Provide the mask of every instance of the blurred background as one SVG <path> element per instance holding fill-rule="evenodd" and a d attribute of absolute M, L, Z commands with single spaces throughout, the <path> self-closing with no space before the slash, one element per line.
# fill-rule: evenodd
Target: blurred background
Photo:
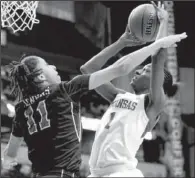
<path fill-rule="evenodd" d="M 14 107 L 17 102 L 17 98 L 13 98 L 10 94 L 11 88 L 6 65 L 13 60 L 18 60 L 23 53 L 37 55 L 43 57 L 47 62 L 56 66 L 63 80 L 71 80 L 75 75 L 80 74 L 79 67 L 107 46 L 118 39 L 125 29 L 128 17 L 133 8 L 148 1 L 89 1 L 40 1 L 37 11 L 37 18 L 41 22 L 35 25 L 31 31 L 27 30 L 23 32 L 14 33 L 9 29 L 1 28 L 1 153 L 8 141 L 11 130 L 12 120 L 15 114 L 15 109 Z M 165 6 L 169 13 L 169 34 L 176 33 L 187 32 L 188 37 L 185 41 L 180 43 L 177 49 L 172 49 L 168 51 L 167 62 L 167 66 L 174 77 L 174 81 L 182 83 L 176 96 L 169 101 L 167 105 L 166 111 L 153 131 L 147 135 L 142 145 L 137 154 L 139 162 L 138 166 L 142 171 L 146 177 L 167 177 L 171 176 L 180 177 L 195 177 L 194 166 L 195 168 L 195 140 L 194 133 L 195 123 L 194 95 L 195 67 L 194 63 L 195 57 L 195 25 L 192 20 L 195 16 L 195 2 L 191 1 L 165 1 Z M 82 158 L 81 173 L 82 177 L 86 177 L 89 173 L 88 161 L 92 146 L 96 129 L 98 126 L 101 117 L 108 107 L 108 103 L 94 91 L 90 91 L 81 98 L 82 109 L 83 136 L 82 145 Z M 19 164 L 16 169 L 9 172 L 1 169 L 4 175 L 16 178 L 25 177 L 29 177 L 31 170 L 31 164 L 27 157 L 27 150 L 24 142 L 18 154 Z M 111 81 L 118 87 L 128 90 L 128 84 L 131 79 L 132 74 Z M 111 64 L 122 56 L 140 48 L 134 47 L 132 48 L 126 48 L 107 62 L 106 66 Z M 150 62 L 149 58 L 144 64 Z"/>

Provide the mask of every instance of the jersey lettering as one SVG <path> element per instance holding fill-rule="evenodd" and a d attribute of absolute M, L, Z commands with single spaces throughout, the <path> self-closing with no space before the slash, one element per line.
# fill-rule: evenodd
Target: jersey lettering
<path fill-rule="evenodd" d="M 134 111 L 136 109 L 137 103 L 138 102 L 134 102 L 126 99 L 121 98 L 123 99 L 115 100 L 111 105 L 114 107 L 119 108 L 126 109 Z"/>

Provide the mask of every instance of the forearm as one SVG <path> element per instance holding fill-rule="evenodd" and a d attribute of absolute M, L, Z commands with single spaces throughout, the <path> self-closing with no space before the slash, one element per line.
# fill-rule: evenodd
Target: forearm
<path fill-rule="evenodd" d="M 151 98 L 153 102 L 153 103 L 157 104 L 162 102 L 164 97 L 163 85 L 164 81 L 164 66 L 166 59 L 166 49 L 161 49 L 153 56 L 152 57 L 152 64 L 151 81 L 150 87 L 151 89 Z"/>
<path fill-rule="evenodd" d="M 10 139 L 4 151 L 4 155 L 7 156 L 14 158 L 17 156 L 17 153 L 20 146 L 23 140 L 23 138 L 21 137 L 16 137 L 11 134 Z"/>
<path fill-rule="evenodd" d="M 164 67 L 167 55 L 165 54 L 167 54 L 167 50 L 165 49 L 160 49 L 158 53 L 156 55 L 152 56 L 152 73 L 151 71 L 152 78 L 151 82 L 153 83 L 152 88 L 156 86 L 162 87 L 164 82 Z"/>
<path fill-rule="evenodd" d="M 82 66 L 81 67 L 81 72 L 85 72 L 87 71 L 88 73 L 92 73 L 101 69 L 108 60 L 115 55 L 121 50 L 125 47 L 123 42 L 119 40 L 116 41 L 116 42 L 109 46 L 104 49 L 99 53 L 87 62 Z"/>
<path fill-rule="evenodd" d="M 167 55 L 167 49 L 162 49 L 159 51 L 158 49 L 157 51 L 152 57 L 152 64 L 151 81 L 151 85 L 150 87 L 152 91 L 151 93 L 152 95 L 152 100 L 156 102 L 157 101 L 161 101 L 162 91 L 164 80 L 164 67 Z M 167 36 L 167 29 L 168 19 L 164 19 L 161 23 L 159 28 L 159 32 L 158 32 L 156 40 L 157 40 L 166 36 Z"/>
<path fill-rule="evenodd" d="M 157 35 L 156 40 L 160 39 L 166 36 L 168 36 L 168 28 L 167 23 L 168 25 L 168 19 L 164 19 L 161 23 L 159 27 L 159 31 Z"/>
<path fill-rule="evenodd" d="M 123 66 L 124 70 L 123 69 L 124 74 L 122 75 L 125 75 L 132 71 L 134 68 L 138 66 L 154 53 L 156 50 L 160 49 L 160 44 L 159 46 L 158 42 L 154 42 L 148 46 L 144 47 L 139 50 L 138 50 L 123 57 L 113 64 L 113 66 L 117 67 L 118 66 Z"/>

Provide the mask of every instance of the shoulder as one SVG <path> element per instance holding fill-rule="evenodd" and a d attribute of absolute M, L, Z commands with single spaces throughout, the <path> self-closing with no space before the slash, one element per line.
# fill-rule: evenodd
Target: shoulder
<path fill-rule="evenodd" d="M 15 106 L 15 116 L 13 120 L 13 122 L 15 122 L 19 123 L 22 119 L 23 118 L 24 118 L 25 107 L 22 101 L 18 102 Z"/>
<path fill-rule="evenodd" d="M 163 110 L 165 106 L 165 103 L 163 102 L 159 102 L 158 104 L 154 103 L 151 99 L 150 94 L 146 94 L 145 97 L 144 101 L 145 111 L 148 117 L 151 121 L 155 121 L 156 123 L 156 119 Z"/>
<path fill-rule="evenodd" d="M 15 112 L 17 113 L 23 111 L 25 107 L 23 101 L 19 101 L 15 106 Z"/>
<path fill-rule="evenodd" d="M 161 112 L 165 106 L 166 102 L 166 97 L 164 93 L 165 92 L 162 92 L 160 98 L 159 96 L 159 100 L 156 102 L 155 103 L 152 99 L 151 93 L 147 94 L 146 99 L 146 100 L 150 101 L 149 102 L 148 106 L 153 110 L 153 112 L 157 114 Z"/>

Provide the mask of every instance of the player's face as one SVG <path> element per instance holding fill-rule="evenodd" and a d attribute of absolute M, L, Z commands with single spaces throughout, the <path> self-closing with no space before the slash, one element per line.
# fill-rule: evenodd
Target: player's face
<path fill-rule="evenodd" d="M 151 64 L 147 64 L 149 65 L 144 66 L 142 69 L 138 70 L 135 71 L 135 74 L 131 81 L 131 83 L 130 83 L 137 92 L 143 91 L 149 89 L 150 85 L 150 78 L 151 68 Z"/>
<path fill-rule="evenodd" d="M 38 66 L 41 70 L 42 69 L 44 75 L 46 79 L 49 84 L 56 84 L 61 83 L 61 78 L 56 70 L 56 67 L 54 65 L 50 65 L 47 63 L 46 62 L 44 59 L 40 58 L 39 57 L 39 62 Z"/>

